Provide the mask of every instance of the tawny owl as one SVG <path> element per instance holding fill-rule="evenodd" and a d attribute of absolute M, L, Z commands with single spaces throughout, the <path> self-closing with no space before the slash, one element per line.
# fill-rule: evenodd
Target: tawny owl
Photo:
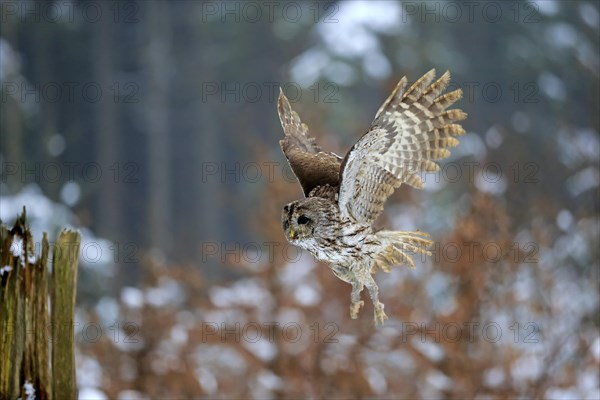
<path fill-rule="evenodd" d="M 377 112 L 370 128 L 347 153 L 344 159 L 330 152 L 325 152 L 317 145 L 281 90 L 278 101 L 278 111 L 285 136 L 279 143 L 304 192 L 305 198 L 286 205 L 283 210 L 282 224 L 285 235 L 289 242 L 311 252 L 318 260 L 328 263 L 335 275 L 352 286 L 350 312 L 351 318 L 355 319 L 364 302 L 360 300 L 361 292 L 366 285 L 374 306 L 375 324 L 382 324 L 387 317 L 378 296 L 378 287 L 372 275 L 379 268 L 388 273 L 391 266 L 404 264 L 415 267 L 411 254 L 431 254 L 427 249 L 432 243 L 425 232 L 375 230 L 371 225 L 382 211 L 387 198 L 403 183 L 419 188 L 424 184 L 419 173 L 439 170 L 439 166 L 433 161 L 449 156 L 449 148 L 456 146 L 459 141 L 453 136 L 465 134 L 463 128 L 454 122 L 465 119 L 467 114 L 457 109 L 445 110 L 463 96 L 460 89 L 443 94 L 450 82 L 450 73 L 446 72 L 434 83 L 435 70 L 430 70 L 406 91 L 407 80 L 404 76 Z"/>

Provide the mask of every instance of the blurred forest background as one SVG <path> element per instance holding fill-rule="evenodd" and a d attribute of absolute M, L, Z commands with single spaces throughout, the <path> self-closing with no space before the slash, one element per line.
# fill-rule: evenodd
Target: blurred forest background
<path fill-rule="evenodd" d="M 52 239 L 65 224 L 77 227 L 83 235 L 76 330 L 79 397 L 124 399 L 174 397 L 241 398 L 309 397 L 314 398 L 599 398 L 599 131 L 599 7 L 596 1 L 471 2 L 357 1 L 329 2 L 61 1 L 0 1 L 0 218 L 10 224 L 24 204 L 37 241 L 46 230 Z M 322 146 L 343 155 L 368 128 L 376 110 L 404 74 L 411 83 L 431 68 L 453 72 L 453 85 L 466 91 L 458 106 L 470 114 L 463 127 L 468 131 L 438 174 L 427 175 L 424 192 L 402 187 L 389 201 L 380 225 L 403 230 L 422 229 L 436 241 L 432 257 L 420 259 L 416 270 L 401 268 L 377 276 L 389 319 L 383 328 L 374 328 L 369 303 L 356 320 L 349 320 L 349 287 L 311 257 L 286 244 L 279 224 L 282 205 L 302 195 L 277 145 L 282 133 L 275 107 L 280 85 Z"/>

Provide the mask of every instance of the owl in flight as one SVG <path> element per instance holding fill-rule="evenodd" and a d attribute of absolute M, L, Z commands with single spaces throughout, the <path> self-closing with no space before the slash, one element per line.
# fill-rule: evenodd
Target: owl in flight
<path fill-rule="evenodd" d="M 443 94 L 450 82 L 450 73 L 446 72 L 434 82 L 435 70 L 430 70 L 407 90 L 407 80 L 404 76 L 377 112 L 369 130 L 358 140 L 343 159 L 333 153 L 323 151 L 309 134 L 307 125 L 302 122 L 281 89 L 278 101 L 278 112 L 285 136 L 279 143 L 304 192 L 305 198 L 286 204 L 282 214 L 282 226 L 288 242 L 310 252 L 319 260 L 327 263 L 338 278 L 352 285 L 350 312 L 351 318 L 356 319 L 360 308 L 365 303 L 359 299 L 361 292 L 366 285 L 374 306 L 375 324 L 382 324 L 387 317 L 378 296 L 379 289 L 372 275 L 379 268 L 388 273 L 393 265 L 406 264 L 412 268 L 416 267 L 410 254 L 431 254 L 427 249 L 432 243 L 425 232 L 377 230 L 371 226 L 383 210 L 386 199 L 403 183 L 422 189 L 421 173 L 440 170 L 435 160 L 448 157 L 450 153 L 448 149 L 457 145 L 456 135 L 464 135 L 464 129 L 456 122 L 466 118 L 466 113 L 457 109 L 445 110 L 463 96 L 460 89 Z"/>

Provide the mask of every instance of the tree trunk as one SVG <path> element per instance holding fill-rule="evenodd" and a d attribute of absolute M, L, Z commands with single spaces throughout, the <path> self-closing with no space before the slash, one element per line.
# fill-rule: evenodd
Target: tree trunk
<path fill-rule="evenodd" d="M 154 249 L 161 249 L 168 254 L 171 249 L 172 230 L 169 225 L 171 212 L 170 151 L 169 128 L 168 113 L 169 101 L 170 49 L 171 30 L 168 3 L 152 1 L 144 4 L 147 13 L 149 41 L 146 50 L 145 58 L 148 70 L 148 89 L 144 95 L 147 100 L 146 115 L 148 138 L 149 197 L 148 222 L 149 242 Z"/>

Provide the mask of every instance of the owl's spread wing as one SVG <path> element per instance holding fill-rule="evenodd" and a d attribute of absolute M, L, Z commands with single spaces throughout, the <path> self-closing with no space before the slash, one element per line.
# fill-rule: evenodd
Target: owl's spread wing
<path fill-rule="evenodd" d="M 302 123 L 298 115 L 291 107 L 287 98 L 280 89 L 278 104 L 278 113 L 285 135 L 284 139 L 280 140 L 280 145 L 286 157 L 306 196 L 316 187 L 327 185 L 334 187 L 339 186 L 341 157 L 331 153 L 324 152 L 316 143 L 315 139 L 308 134 L 308 128 L 306 124 Z"/>
<path fill-rule="evenodd" d="M 445 72 L 434 84 L 435 70 L 431 70 L 406 91 L 407 79 L 403 77 L 392 93 L 379 109 L 369 130 L 353 147 L 346 156 L 342 164 L 341 175 L 341 184 L 338 201 L 341 214 L 358 222 L 372 223 L 382 211 L 386 200 L 403 182 L 417 188 L 422 188 L 423 182 L 419 176 L 421 172 L 439 170 L 439 166 L 433 161 L 450 155 L 448 148 L 456 146 L 459 140 L 452 136 L 464 134 L 464 130 L 460 125 L 452 122 L 465 119 L 467 114 L 457 109 L 445 110 L 462 96 L 462 91 L 458 89 L 442 95 L 450 80 L 450 72 Z"/>

